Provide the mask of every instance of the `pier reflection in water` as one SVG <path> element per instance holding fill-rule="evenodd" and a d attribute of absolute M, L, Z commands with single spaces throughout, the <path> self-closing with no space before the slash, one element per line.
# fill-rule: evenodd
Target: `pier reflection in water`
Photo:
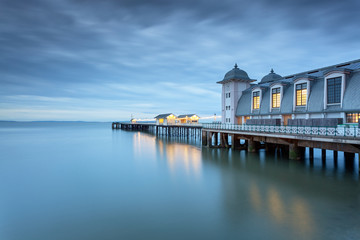
<path fill-rule="evenodd" d="M 138 132 L 133 135 L 133 141 L 135 153 L 135 159 L 139 160 L 146 159 L 146 155 L 148 156 L 149 153 L 155 155 L 157 161 L 163 161 L 167 163 L 170 171 L 172 174 L 176 174 L 181 171 L 186 173 L 187 175 L 192 176 L 199 177 L 201 173 L 201 151 L 198 145 L 198 141 L 180 138 L 173 141 L 166 138 L 157 137 L 152 134 L 142 133 Z"/>
<path fill-rule="evenodd" d="M 222 195 L 225 212 L 229 223 L 235 228 L 253 238 L 265 238 L 264 232 L 271 235 L 273 239 L 358 239 L 360 235 L 360 206 L 360 194 L 358 168 L 358 164 L 355 160 L 350 166 L 346 166 L 343 159 L 339 158 L 339 163 L 342 167 L 335 167 L 330 164 L 324 165 L 319 156 L 314 160 L 314 164 L 309 164 L 308 158 L 303 161 L 292 161 L 276 156 L 268 155 L 263 151 L 256 153 L 249 153 L 241 151 L 202 148 L 202 155 L 205 168 L 208 164 L 218 167 L 222 174 Z M 332 158 L 327 160 L 332 163 Z"/>

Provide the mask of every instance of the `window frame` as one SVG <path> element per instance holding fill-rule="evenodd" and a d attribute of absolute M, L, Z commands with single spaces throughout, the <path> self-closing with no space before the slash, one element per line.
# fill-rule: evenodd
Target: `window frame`
<path fill-rule="evenodd" d="M 332 71 L 325 75 L 324 80 L 324 109 L 327 109 L 328 106 L 339 105 L 340 105 L 341 108 L 343 105 L 343 100 L 346 82 L 345 79 L 345 74 L 344 72 L 336 71 Z M 340 98 L 340 103 L 329 103 L 328 100 L 328 80 L 330 79 L 339 78 L 337 77 L 341 77 L 341 81 Z"/>
<path fill-rule="evenodd" d="M 308 84 L 306 83 L 299 83 L 295 85 L 295 103 L 297 107 L 302 107 L 307 105 L 308 96 L 307 92 L 308 94 L 307 88 L 308 90 Z M 300 94 L 300 96 L 298 96 L 298 91 Z M 298 86 L 300 86 L 299 90 L 298 87 Z M 299 101 L 299 97 L 301 98 Z M 305 95 L 305 100 L 304 98 Z"/>
<path fill-rule="evenodd" d="M 281 104 L 283 97 L 283 85 L 281 84 L 277 83 L 271 86 L 270 87 L 270 101 L 269 108 L 271 112 L 274 109 L 279 109 L 281 108 Z M 280 88 L 280 94 L 279 107 L 273 107 L 273 89 L 278 89 L 276 88 Z"/>
<path fill-rule="evenodd" d="M 310 96 L 310 88 L 311 90 L 310 79 L 308 78 L 300 78 L 295 81 L 294 80 L 293 91 L 293 111 L 295 111 L 296 107 L 303 107 L 307 108 L 308 107 L 308 103 Z M 305 82 L 307 86 L 306 89 L 306 104 L 304 105 L 297 105 L 297 88 L 296 90 L 297 85 L 304 84 Z"/>
<path fill-rule="evenodd" d="M 252 111 L 257 110 L 261 109 L 260 108 L 261 98 L 262 92 L 261 94 L 261 89 L 257 88 L 253 90 L 251 94 L 251 107 Z M 255 96 L 259 98 L 258 103 L 258 108 L 254 108 L 254 93 L 258 93 L 258 96 Z"/>
<path fill-rule="evenodd" d="M 337 104 L 341 104 L 341 99 L 342 81 L 342 77 L 334 77 L 332 78 L 327 78 L 326 80 L 326 84 L 327 88 L 326 91 L 327 103 L 328 105 L 333 104 L 333 105 Z M 332 84 L 333 86 L 333 88 L 331 92 L 333 95 L 330 99 L 329 95 L 330 93 L 329 88 Z M 333 80 L 333 83 L 329 84 L 330 79 L 331 80 Z M 333 100 L 333 102 L 330 102 L 329 99 Z M 337 91 L 339 91 L 339 94 L 337 94 Z M 339 89 L 336 87 L 340 87 L 340 89 Z M 339 101 L 336 101 L 337 100 Z"/>

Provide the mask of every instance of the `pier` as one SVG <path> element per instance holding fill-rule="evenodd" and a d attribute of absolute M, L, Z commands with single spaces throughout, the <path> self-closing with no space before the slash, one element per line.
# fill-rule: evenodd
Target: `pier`
<path fill-rule="evenodd" d="M 277 126 L 255 125 L 212 124 L 203 124 L 202 137 L 202 145 L 209 147 L 221 147 L 237 149 L 245 147 L 249 152 L 255 152 L 259 149 L 261 145 L 268 151 L 280 150 L 288 155 L 290 159 L 300 159 L 304 157 L 306 147 L 309 147 L 309 155 L 310 161 L 314 156 L 314 148 L 322 149 L 322 160 L 326 159 L 326 150 L 332 150 L 335 160 L 338 155 L 338 151 L 343 151 L 346 159 L 354 159 L 356 153 L 360 153 L 360 129 L 357 127 L 314 127 L 292 126 Z M 244 142 L 244 144 L 239 143 Z"/>
<path fill-rule="evenodd" d="M 300 159 L 304 158 L 305 152 L 305 148 L 309 148 L 309 158 L 311 161 L 314 157 L 314 148 L 322 149 L 322 160 L 326 161 L 326 150 L 332 150 L 334 159 L 337 159 L 338 151 L 343 151 L 346 159 L 354 159 L 356 153 L 360 154 L 360 131 L 359 127 L 315 127 L 293 126 L 240 125 L 232 124 L 216 124 L 212 123 L 192 124 L 158 125 L 154 123 L 132 123 L 112 122 L 112 129 L 119 129 L 151 132 L 158 136 L 194 138 L 201 138 L 202 145 L 211 148 L 222 148 L 245 149 L 249 152 L 255 152 L 262 148 L 269 152 L 280 151 L 291 159 Z"/>
<path fill-rule="evenodd" d="M 152 132 L 157 136 L 177 137 L 194 138 L 201 138 L 201 134 L 202 126 L 201 124 L 177 124 L 161 125 L 153 123 L 134 123 L 116 122 L 112 122 L 112 129 L 132 130 Z"/>

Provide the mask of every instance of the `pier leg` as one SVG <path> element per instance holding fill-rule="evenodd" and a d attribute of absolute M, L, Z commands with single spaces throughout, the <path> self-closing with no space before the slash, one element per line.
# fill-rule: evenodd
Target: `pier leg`
<path fill-rule="evenodd" d="M 223 147 L 221 148 L 225 147 L 224 140 L 224 135 L 223 137 L 224 133 L 219 133 L 220 135 L 220 147 Z"/>
<path fill-rule="evenodd" d="M 292 143 L 294 144 L 290 144 L 289 147 L 289 159 L 294 160 L 299 160 L 301 158 L 299 150 L 299 148 L 296 143 Z"/>
<path fill-rule="evenodd" d="M 224 133 L 223 136 L 223 140 L 226 148 L 229 148 L 228 135 L 229 134 Z"/>
<path fill-rule="evenodd" d="M 218 146 L 218 134 L 216 131 L 214 134 L 214 145 L 217 146 Z"/>
<path fill-rule="evenodd" d="M 264 142 L 266 143 L 264 143 L 265 145 L 265 151 L 267 152 L 271 152 L 273 149 L 272 144 Z"/>
<path fill-rule="evenodd" d="M 212 132 L 207 132 L 207 146 L 211 148 L 212 146 Z"/>
<path fill-rule="evenodd" d="M 321 149 L 322 153 L 321 156 L 322 154 L 322 159 L 326 159 L 326 149 L 322 149 L 322 151 Z"/>
<path fill-rule="evenodd" d="M 206 131 L 202 131 L 202 145 L 205 146 L 207 145 L 207 132 Z M 189 136 L 189 132 L 187 130 L 188 134 L 187 132 L 187 136 Z"/>
<path fill-rule="evenodd" d="M 338 151 L 333 151 L 333 157 L 334 167 L 337 168 L 338 164 Z"/>
<path fill-rule="evenodd" d="M 313 148 L 309 148 L 309 157 L 310 161 L 313 161 L 314 157 L 314 149 Z"/>
<path fill-rule="evenodd" d="M 300 159 L 304 159 L 305 157 L 305 152 L 306 148 L 304 147 L 298 147 L 299 149 Z"/>
<path fill-rule="evenodd" d="M 234 149 L 239 149 L 241 145 L 240 144 L 240 139 L 234 134 L 231 135 L 232 141 L 232 143 L 231 148 Z"/>
<path fill-rule="evenodd" d="M 326 149 L 322 149 L 322 155 L 321 153 L 322 157 L 322 165 L 325 166 L 326 164 Z"/>
<path fill-rule="evenodd" d="M 355 155 L 354 153 L 344 152 L 344 158 L 345 168 L 348 170 L 353 170 L 354 168 L 354 161 Z"/>
<path fill-rule="evenodd" d="M 248 142 L 248 152 L 256 152 L 256 145 L 255 141 L 254 141 L 251 139 L 249 139 Z"/>

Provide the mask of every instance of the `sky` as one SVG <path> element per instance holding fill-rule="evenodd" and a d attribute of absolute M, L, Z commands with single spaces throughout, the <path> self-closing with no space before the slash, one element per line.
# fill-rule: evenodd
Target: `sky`
<path fill-rule="evenodd" d="M 221 116 L 221 85 L 217 84 L 235 64 L 247 72 L 250 78 L 260 80 L 273 68 L 277 74 L 284 76 L 353 60 L 360 58 L 360 1 L 356 0 L 258 0 L 176 0 L 0 0 L 0 120 L 35 121 L 119 121 L 134 118 L 148 119 L 162 113 L 186 114 L 195 113 L 202 117 L 211 116 L 215 113 Z"/>

